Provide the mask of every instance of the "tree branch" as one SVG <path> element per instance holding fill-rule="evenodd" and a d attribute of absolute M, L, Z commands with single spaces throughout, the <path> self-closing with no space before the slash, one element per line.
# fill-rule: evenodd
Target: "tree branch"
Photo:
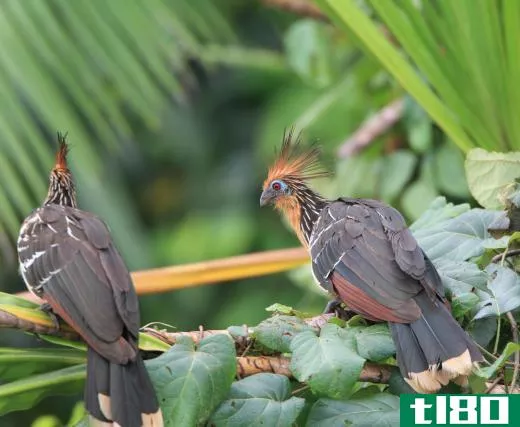
<path fill-rule="evenodd" d="M 383 108 L 378 112 L 363 123 L 345 142 L 341 144 L 338 150 L 338 158 L 346 158 L 352 156 L 371 143 L 377 137 L 388 130 L 392 126 L 401 118 L 404 110 L 404 99 L 401 98 L 394 101 Z"/>
<path fill-rule="evenodd" d="M 196 343 L 209 336 L 223 334 L 230 336 L 234 341 L 237 348 L 237 353 L 242 354 L 240 350 L 249 349 L 253 341 L 252 333 L 253 329 L 244 325 L 243 335 L 233 336 L 228 330 L 205 330 L 201 327 L 198 331 L 178 332 L 169 332 L 148 327 L 143 327 L 140 331 L 171 345 L 175 344 L 180 337 L 189 337 Z M 21 318 L 11 313 L 0 309 L 0 328 L 13 328 L 36 334 L 58 336 L 73 341 L 82 339 L 67 325 L 62 323 L 58 330 L 53 324 L 51 319 L 37 319 L 33 321 Z M 292 373 L 290 369 L 290 358 L 280 355 L 255 355 L 247 356 L 243 355 L 237 358 L 237 377 L 245 377 L 264 372 L 277 374 L 292 377 Z M 388 384 L 393 373 L 397 368 L 391 365 L 366 362 L 360 374 L 359 381 L 383 384 Z M 334 314 L 322 314 L 311 318 L 303 319 L 306 323 L 315 328 L 322 328 Z M 501 394 L 506 393 L 504 386 L 499 384 L 488 382 L 488 393 Z M 511 385 L 509 393 L 520 393 L 520 387 Z"/>

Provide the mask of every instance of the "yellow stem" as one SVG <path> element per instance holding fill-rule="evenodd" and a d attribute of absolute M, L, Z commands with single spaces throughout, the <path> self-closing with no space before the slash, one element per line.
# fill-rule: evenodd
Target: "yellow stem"
<path fill-rule="evenodd" d="M 138 271 L 131 273 L 137 293 L 141 295 L 158 293 L 233 280 L 237 280 L 261 276 L 286 271 L 305 264 L 309 261 L 307 250 L 302 247 L 268 251 L 196 263 Z M 36 301 L 38 299 L 27 292 L 18 295 Z"/>

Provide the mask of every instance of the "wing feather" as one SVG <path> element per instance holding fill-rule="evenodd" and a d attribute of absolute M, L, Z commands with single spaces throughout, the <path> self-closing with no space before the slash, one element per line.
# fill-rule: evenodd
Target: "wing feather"
<path fill-rule="evenodd" d="M 25 245 L 29 248 L 18 253 L 24 278 L 29 286 L 43 291 L 43 298 L 49 302 L 54 311 L 70 323 L 87 342 L 106 358 L 121 363 L 134 358 L 137 350 L 136 344 L 140 320 L 137 297 L 128 271 L 120 255 L 112 243 L 107 227 L 100 219 L 93 215 L 74 208 L 52 205 L 38 209 L 34 214 L 39 217 L 25 228 L 25 234 L 19 245 Z"/>
<path fill-rule="evenodd" d="M 433 298 L 437 295 L 442 297 L 442 286 L 435 270 L 406 226 L 404 220 L 398 211 L 380 202 L 360 199 L 341 199 L 326 206 L 320 215 L 319 226 L 313 231 L 309 245 L 313 262 L 313 272 L 317 279 L 327 289 L 331 283 L 336 293 L 354 310 L 374 320 L 384 320 L 396 322 L 410 322 L 419 318 L 420 310 L 413 298 L 425 290 Z"/>

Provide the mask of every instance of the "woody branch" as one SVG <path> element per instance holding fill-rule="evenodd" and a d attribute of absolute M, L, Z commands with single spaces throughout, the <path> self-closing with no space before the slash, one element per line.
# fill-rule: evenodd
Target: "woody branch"
<path fill-rule="evenodd" d="M 260 373 L 272 373 L 292 377 L 290 366 L 290 358 L 279 355 L 246 355 L 255 342 L 252 336 L 252 328 L 244 327 L 244 333 L 239 336 L 233 336 L 226 330 L 205 330 L 201 327 L 198 331 L 172 332 L 160 330 L 148 326 L 142 328 L 142 332 L 159 339 L 167 344 L 174 345 L 180 337 L 189 337 L 196 343 L 209 336 L 223 334 L 229 336 L 234 340 L 237 351 L 237 377 L 245 377 Z M 71 340 L 80 340 L 79 336 L 66 325 L 61 325 L 56 329 L 51 319 L 31 320 L 25 319 L 0 309 L 0 328 L 6 328 L 17 329 L 36 334 L 58 336 Z M 388 384 L 392 375 L 396 372 L 396 366 L 367 362 L 360 374 L 359 381 L 384 384 Z M 304 320 L 307 324 L 318 329 L 325 325 L 333 314 L 323 314 L 313 317 Z M 488 392 L 496 394 L 504 394 L 504 385 L 489 383 L 493 388 Z M 509 390 L 509 393 L 520 393 L 520 388 L 516 386 L 514 390 Z"/>

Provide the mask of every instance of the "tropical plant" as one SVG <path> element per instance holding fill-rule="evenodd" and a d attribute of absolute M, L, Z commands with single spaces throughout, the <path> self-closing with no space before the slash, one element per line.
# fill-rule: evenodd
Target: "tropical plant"
<path fill-rule="evenodd" d="M 354 33 L 363 44 L 364 48 L 375 56 L 385 68 L 424 109 L 460 149 L 467 151 L 474 147 L 503 151 L 520 148 L 520 123 L 515 115 L 519 108 L 520 94 L 516 88 L 515 77 L 520 70 L 520 57 L 516 46 L 520 28 L 518 17 L 520 13 L 520 5 L 514 1 L 485 0 L 479 1 L 463 0 L 459 1 L 441 0 L 436 2 L 408 0 L 393 2 L 370 0 L 359 2 L 352 0 L 317 0 L 323 9 L 338 26 Z M 381 22 L 389 32 L 385 34 L 381 29 Z"/>
<path fill-rule="evenodd" d="M 294 425 L 367 425 L 366 415 L 377 426 L 397 426 L 399 421 L 399 393 L 411 392 L 395 367 L 394 346 L 386 324 L 369 325 L 357 315 L 346 321 L 327 315 L 313 317 L 287 306 L 276 304 L 268 308 L 274 315 L 254 327 L 234 326 L 218 331 L 173 332 L 148 326 L 141 332 L 141 347 L 143 351 L 163 354 L 146 363 L 161 401 L 167 425 L 198 425 L 207 423 L 217 426 L 277 425 L 287 427 Z M 507 342 L 511 334 L 500 332 L 511 330 L 517 341 L 516 321 L 512 313 L 520 308 L 520 281 L 514 266 L 508 264 L 508 251 L 516 242 L 516 234 L 494 238 L 487 229 L 507 230 L 508 222 L 505 212 L 471 208 L 467 205 L 454 205 L 439 197 L 411 227 L 416 238 L 437 267 L 447 291 L 451 295 L 453 313 L 482 347 L 487 362 L 470 380 L 471 391 L 480 393 L 497 385 L 489 382 L 496 377 L 514 388 L 517 382 L 519 361 L 509 362 L 508 358 L 520 349 L 518 342 Z M 29 408 L 43 398 L 56 393 L 78 392 L 84 380 L 85 345 L 77 342 L 70 328 L 55 329 L 51 319 L 32 302 L 6 294 L 0 294 L 0 314 L 3 325 L 18 325 L 54 343 L 75 349 L 0 349 L 3 369 L 0 376 L 6 383 L 0 386 L 0 414 Z M 500 329 L 505 317 L 512 327 Z M 73 422 L 82 422 L 79 410 Z"/>

